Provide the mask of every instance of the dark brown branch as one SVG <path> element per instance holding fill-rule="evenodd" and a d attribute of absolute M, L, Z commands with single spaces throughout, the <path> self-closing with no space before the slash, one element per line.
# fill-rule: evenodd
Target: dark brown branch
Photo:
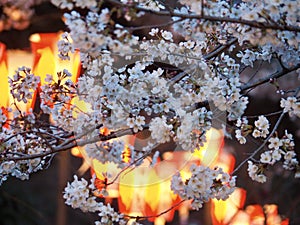
<path fill-rule="evenodd" d="M 229 42 L 225 44 L 218 47 L 209 53 L 203 56 L 203 58 L 207 60 L 211 59 L 215 57 L 222 52 L 227 48 L 231 46 L 233 44 L 237 42 L 237 38 L 232 38 L 232 39 L 228 41 Z"/>
<path fill-rule="evenodd" d="M 185 14 L 179 13 L 172 11 L 157 11 L 140 7 L 135 3 L 131 4 L 126 4 L 116 0 L 106 0 L 104 1 L 120 7 L 125 8 L 131 8 L 148 13 L 161 16 L 177 17 L 185 19 L 200 19 L 209 21 L 214 22 L 220 22 L 235 23 L 245 25 L 247 25 L 251 27 L 263 29 L 269 29 L 285 31 L 289 31 L 300 32 L 300 27 L 296 26 L 285 25 L 276 23 L 276 24 L 264 22 L 251 21 L 242 19 L 231 18 L 227 17 L 220 17 L 205 15 L 189 14 Z"/>
<path fill-rule="evenodd" d="M 258 79 L 253 81 L 254 82 L 248 83 L 246 84 L 241 86 L 241 91 L 245 91 L 245 90 L 253 88 L 262 84 L 270 81 L 270 79 L 276 79 L 281 77 L 291 72 L 295 71 L 300 68 L 300 64 L 297 65 L 291 68 L 282 68 L 282 70 L 280 71 L 278 71 L 268 76 L 261 78 Z"/>
<path fill-rule="evenodd" d="M 134 27 L 127 27 L 123 29 L 125 29 L 131 31 L 146 29 L 156 28 L 161 27 L 165 27 L 175 24 L 184 20 L 185 19 L 178 19 L 178 20 L 166 22 L 167 23 L 158 24 L 146 25 Z"/>
<path fill-rule="evenodd" d="M 113 132 L 112 131 L 109 135 L 105 136 L 104 135 L 96 136 L 87 140 L 77 141 L 78 137 L 82 137 L 86 135 L 81 134 L 79 136 L 68 139 L 64 142 L 57 146 L 56 147 L 54 146 L 51 151 L 48 151 L 37 154 L 28 155 L 20 157 L 6 157 L 1 160 L 3 160 L 7 161 L 14 160 L 14 161 L 21 160 L 27 160 L 31 159 L 44 157 L 60 152 L 72 149 L 72 148 L 80 146 L 84 146 L 88 144 L 95 143 L 101 141 L 105 141 L 113 139 L 127 135 L 134 134 L 133 130 L 131 128 L 120 130 Z M 148 130 L 149 126 L 150 125 L 144 125 L 143 128 Z M 13 153 L 8 152 L 6 153 L 9 154 L 15 154 L 12 152 Z M 87 134 L 87 132 L 84 132 L 84 134 Z"/>

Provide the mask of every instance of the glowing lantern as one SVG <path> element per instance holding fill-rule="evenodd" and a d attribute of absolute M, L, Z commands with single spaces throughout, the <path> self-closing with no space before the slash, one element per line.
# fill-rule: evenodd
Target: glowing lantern
<path fill-rule="evenodd" d="M 34 68 L 36 67 L 42 55 L 40 51 L 41 49 L 50 48 L 48 49 L 52 52 L 55 52 L 56 46 L 55 46 L 57 42 L 59 37 L 57 33 L 35 33 L 37 34 L 32 34 L 29 39 L 31 44 L 31 50 L 34 56 L 33 67 Z"/>
<path fill-rule="evenodd" d="M 279 214 L 278 216 L 277 205 L 272 204 L 270 205 L 264 205 L 264 207 L 258 205 L 251 205 L 247 206 L 245 210 L 242 210 L 245 201 L 246 193 L 243 189 L 236 189 L 236 191 L 230 196 L 228 200 L 222 201 L 213 200 L 211 211 L 211 218 L 212 216 L 213 225 L 289 225 L 289 219 L 287 218 L 283 220 L 281 218 Z"/>
<path fill-rule="evenodd" d="M 140 166 L 126 172 L 120 176 L 119 191 L 119 199 L 118 197 L 119 208 L 121 212 L 129 215 L 136 216 L 154 215 L 159 201 L 158 197 L 160 193 L 160 183 L 156 180 L 160 179 L 155 172 L 149 165 L 148 160 L 144 160 L 144 163 Z"/>
<path fill-rule="evenodd" d="M 173 194 L 170 190 L 171 180 L 172 177 L 175 173 L 180 172 L 183 179 L 188 179 L 191 175 L 189 169 L 192 164 L 199 164 L 200 160 L 190 152 L 186 151 L 177 151 L 173 152 L 165 152 L 163 155 L 163 160 L 153 167 L 160 178 L 161 188 L 160 186 L 161 193 L 159 196 L 160 200 L 156 210 L 156 214 L 160 213 L 168 209 L 177 204 L 181 200 L 178 196 Z M 179 210 L 182 222 L 187 221 L 189 212 L 190 202 L 180 205 L 174 208 L 165 214 L 159 217 L 160 219 L 156 222 L 160 224 L 164 224 L 163 221 L 168 221 L 168 222 L 172 221 L 174 214 L 175 210 Z"/>
<path fill-rule="evenodd" d="M 31 52 L 22 50 L 7 50 L 8 70 L 9 77 L 12 78 L 18 68 L 22 66 L 31 67 L 32 63 L 33 56 Z M 17 104 L 19 109 L 24 112 L 28 112 L 29 110 L 32 106 L 32 99 L 29 99 L 27 103 L 18 102 Z M 14 101 L 12 95 L 10 95 L 9 98 L 9 104 L 13 109 L 14 111 L 14 107 L 12 104 Z"/>
<path fill-rule="evenodd" d="M 210 166 L 215 163 L 218 157 L 219 153 L 223 146 L 223 135 L 221 131 L 213 128 L 209 129 L 205 135 L 206 135 L 206 141 L 203 146 L 198 149 L 195 150 L 193 154 L 194 156 L 199 158 L 201 162 L 201 165 L 208 166 Z"/>
<path fill-rule="evenodd" d="M 218 156 L 218 160 L 213 165 L 223 169 L 223 171 L 230 174 L 233 171 L 235 163 L 235 159 L 233 155 L 229 153 L 224 150 L 222 150 L 220 154 Z"/>
<path fill-rule="evenodd" d="M 98 180 L 101 182 L 107 179 L 106 175 L 109 174 L 109 178 L 108 178 L 107 183 L 109 183 L 113 181 L 114 179 L 114 182 L 106 187 L 105 188 L 108 193 L 108 198 L 116 198 L 119 196 L 118 187 L 119 183 L 119 179 L 118 175 L 121 171 L 121 169 L 117 167 L 117 165 L 111 162 L 107 163 L 104 164 L 99 162 L 100 161 L 94 159 L 93 161 L 92 159 L 92 171 L 94 171 Z M 104 188 L 102 185 L 102 188 L 100 183 L 100 187 L 97 188 L 99 189 Z M 118 177 L 117 178 L 117 179 L 114 178 Z"/>
<path fill-rule="evenodd" d="M 34 34 L 30 36 L 31 48 L 34 56 L 34 60 L 33 67 L 34 74 L 41 76 L 41 82 L 43 85 L 46 74 L 51 74 L 56 79 L 56 72 L 62 71 L 63 69 L 67 69 L 72 75 L 71 81 L 76 82 L 80 72 L 80 58 L 78 50 L 74 54 L 70 53 L 70 60 L 62 60 L 58 57 L 57 42 L 60 36 L 60 33 L 37 33 L 39 34 Z"/>
<path fill-rule="evenodd" d="M 273 204 L 267 204 L 269 205 L 264 205 L 264 212 L 266 215 L 266 217 L 267 221 L 266 221 L 268 225 L 277 225 L 275 224 L 282 225 L 288 225 L 289 223 L 289 219 L 284 219 L 283 222 L 281 218 L 278 214 L 278 209 L 277 205 Z"/>
<path fill-rule="evenodd" d="M 175 171 L 176 169 L 176 165 L 171 162 L 165 161 L 163 161 L 154 166 L 154 171 L 155 169 L 157 176 L 157 180 L 154 182 L 158 183 L 159 187 L 159 193 L 158 198 L 159 200 L 157 204 L 153 210 L 152 210 L 154 214 L 152 215 L 156 215 L 171 208 L 176 202 L 178 200 L 178 196 L 173 193 L 170 189 L 171 183 L 171 176 L 170 171 Z M 149 221 L 154 221 L 155 225 L 158 224 L 165 224 L 166 221 L 170 222 L 173 219 L 176 208 L 171 209 L 171 210 L 157 218 L 150 218 Z"/>
<path fill-rule="evenodd" d="M 245 211 L 249 216 L 251 225 L 265 225 L 263 224 L 270 225 L 284 225 L 289 224 L 289 219 L 286 219 L 282 220 L 280 216 L 281 215 L 278 215 L 277 205 L 273 204 L 268 205 L 268 204 L 263 207 L 259 205 L 251 205 L 246 207 Z"/>
<path fill-rule="evenodd" d="M 235 217 L 239 211 L 244 205 L 246 196 L 246 191 L 238 187 L 226 201 L 219 200 L 213 199 L 212 201 L 211 214 L 212 222 L 213 220 L 213 225 L 218 225 L 229 224 L 233 217 Z"/>
<path fill-rule="evenodd" d="M 71 79 L 74 83 L 76 82 L 80 72 L 80 60 L 79 53 L 70 54 L 70 60 L 68 61 L 61 60 L 58 56 L 57 43 L 59 39 L 60 33 L 42 33 L 38 34 L 34 34 L 30 36 L 31 47 L 33 54 L 34 58 L 33 63 L 33 74 L 40 76 L 41 80 L 41 85 L 44 85 L 46 76 L 48 74 L 52 75 L 55 81 L 57 81 L 59 76 L 56 74 L 64 69 L 67 69 L 72 75 Z M 32 104 L 34 108 L 36 96 L 38 96 L 37 90 L 34 95 L 34 100 Z"/>
<path fill-rule="evenodd" d="M 1 79 L 0 86 L 0 90 L 1 94 L 0 101 L 0 108 L 3 107 L 7 107 L 9 103 L 9 95 L 8 78 L 8 74 L 7 61 L 6 48 L 5 44 L 1 43 L 0 44 L 0 81 Z"/>

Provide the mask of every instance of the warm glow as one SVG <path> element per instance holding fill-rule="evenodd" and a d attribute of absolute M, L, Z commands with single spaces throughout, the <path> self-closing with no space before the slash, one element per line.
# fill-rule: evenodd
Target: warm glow
<path fill-rule="evenodd" d="M 222 168 L 224 172 L 229 173 L 231 173 L 233 171 L 235 163 L 235 157 L 231 154 L 227 152 L 226 151 L 224 148 L 218 156 L 218 159 L 216 163 L 212 165 Z"/>
<path fill-rule="evenodd" d="M 251 225 L 250 223 L 250 219 L 249 215 L 245 212 L 241 210 L 234 216 L 230 222 L 230 225 Z"/>
<path fill-rule="evenodd" d="M 32 34 L 29 39 L 31 41 L 29 42 L 37 43 L 41 41 L 41 35 L 37 33 L 36 34 Z"/>
<path fill-rule="evenodd" d="M 214 164 L 217 159 L 218 156 L 223 144 L 223 135 L 221 131 L 213 128 L 211 128 L 206 134 L 206 141 L 203 146 L 198 149 L 197 148 L 193 154 L 194 156 L 200 159 L 202 165 L 206 166 L 210 166 Z"/>
<path fill-rule="evenodd" d="M 97 160 L 92 160 L 92 165 L 93 171 L 95 171 L 97 178 L 102 181 L 106 178 L 108 178 L 108 183 L 110 182 L 120 173 L 121 169 L 117 167 L 117 165 L 113 163 L 104 163 L 106 164 L 101 163 Z M 109 194 L 108 197 L 112 198 L 116 198 L 119 196 L 118 187 L 119 179 L 115 179 L 117 180 L 112 184 L 107 186 L 106 190 L 107 190 Z"/>
<path fill-rule="evenodd" d="M 58 33 L 41 33 L 39 34 L 34 34 L 30 36 L 31 45 L 32 51 L 34 55 L 34 60 L 33 67 L 35 74 L 41 76 L 41 81 L 43 85 L 45 74 L 49 74 L 53 75 L 54 79 L 57 79 L 56 73 L 61 71 L 66 68 L 72 75 L 71 80 L 75 83 L 79 75 L 80 69 L 80 56 L 77 50 L 74 54 L 70 53 L 70 60 L 62 60 L 58 57 L 57 42 L 62 34 Z"/>
<path fill-rule="evenodd" d="M 257 225 L 261 224 L 263 225 L 265 220 L 264 215 L 263 208 L 259 205 L 249 205 L 251 206 L 247 206 L 245 210 L 248 215 L 250 216 L 250 221 L 251 219 L 252 224 L 257 224 Z"/>
<path fill-rule="evenodd" d="M 1 93 L 0 102 L 0 108 L 3 107 L 7 107 L 9 102 L 9 96 L 8 77 L 8 72 L 7 63 L 6 50 L 6 46 L 2 43 L 0 43 L 0 83 L 0 89 Z"/>
<path fill-rule="evenodd" d="M 160 177 L 164 179 L 171 179 L 171 178 L 175 173 L 179 171 L 184 179 L 188 179 L 191 175 L 189 169 L 192 164 L 199 164 L 199 162 L 198 158 L 194 156 L 191 152 L 183 151 L 175 151 L 173 152 L 167 152 L 163 154 L 163 159 L 159 164 L 155 166 L 155 168 L 158 172 Z"/>
<path fill-rule="evenodd" d="M 155 219 L 154 224 L 155 225 L 164 225 L 166 221 L 165 220 L 163 217 L 159 217 Z"/>
<path fill-rule="evenodd" d="M 41 84 L 44 85 L 45 81 L 46 75 L 49 74 L 53 75 L 53 78 L 56 79 L 58 78 L 54 75 L 56 75 L 55 64 L 55 57 L 53 53 L 49 47 L 48 47 L 41 49 L 37 50 L 37 53 L 40 54 L 40 58 L 37 65 L 34 67 L 33 72 L 36 76 L 37 75 L 41 77 Z"/>
<path fill-rule="evenodd" d="M 74 156 L 78 157 L 82 157 L 81 150 L 80 151 L 79 147 L 75 147 L 71 149 L 71 154 Z"/>
<path fill-rule="evenodd" d="M 32 53 L 27 51 L 19 50 L 8 50 L 7 52 L 8 66 L 8 73 L 10 78 L 13 78 L 13 76 L 15 73 L 15 72 L 19 67 L 24 66 L 31 68 L 32 67 L 33 57 Z M 29 99 L 27 103 L 18 102 L 17 104 L 19 109 L 25 112 L 29 110 L 32 106 L 32 100 Z M 14 110 L 14 106 L 12 104 L 14 101 L 12 95 L 9 95 L 9 106 L 13 108 Z"/>
<path fill-rule="evenodd" d="M 77 118 L 78 114 L 82 112 L 86 112 L 90 110 L 91 109 L 91 105 L 86 102 L 82 100 L 81 101 L 78 96 L 74 97 L 71 101 L 71 104 L 77 107 L 72 111 L 73 118 Z"/>
<path fill-rule="evenodd" d="M 213 199 L 212 202 L 211 214 L 213 223 L 213 225 L 218 225 L 227 224 L 233 219 L 240 209 L 244 206 L 246 195 L 246 191 L 240 188 L 237 188 L 233 193 L 226 201 L 219 200 Z"/>

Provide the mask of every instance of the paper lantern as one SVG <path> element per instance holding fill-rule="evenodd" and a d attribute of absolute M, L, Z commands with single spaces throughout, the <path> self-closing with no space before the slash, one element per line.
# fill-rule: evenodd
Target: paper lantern
<path fill-rule="evenodd" d="M 225 151 L 227 150 L 223 149 L 218 156 L 218 157 L 217 161 L 212 165 L 223 169 L 223 171 L 229 174 L 233 171 L 235 164 L 235 157 L 231 154 Z"/>
<path fill-rule="evenodd" d="M 31 52 L 23 50 L 17 50 L 7 50 L 8 71 L 8 75 L 12 80 L 15 73 L 15 72 L 18 68 L 24 66 L 30 68 L 32 65 L 33 56 Z M 35 98 L 34 95 L 32 99 L 28 99 L 27 103 L 19 102 L 17 102 L 18 109 L 22 111 L 23 112 L 28 112 L 32 107 L 32 103 L 34 98 Z M 16 110 L 14 105 L 12 104 L 14 101 L 12 95 L 9 95 L 9 106 L 14 110 Z M 10 86 L 9 89 L 10 91 Z"/>
<path fill-rule="evenodd" d="M 206 166 L 212 166 L 216 161 L 221 150 L 223 146 L 223 141 L 224 137 L 221 131 L 214 128 L 211 128 L 211 129 L 207 131 L 205 135 L 207 140 L 201 148 L 195 150 L 193 154 L 194 156 L 199 158 L 201 162 L 201 165 Z"/>
<path fill-rule="evenodd" d="M 154 215 L 156 212 L 156 208 L 158 204 L 159 200 L 160 189 L 160 185 L 157 181 L 158 177 L 153 168 L 149 167 L 148 160 L 144 160 L 144 164 L 138 167 L 130 169 L 122 174 L 120 177 L 119 190 L 119 196 L 118 201 L 119 205 L 119 209 L 122 213 L 134 216 L 139 216 Z"/>
<path fill-rule="evenodd" d="M 179 203 L 182 200 L 170 190 L 172 176 L 179 171 L 183 179 L 188 179 L 191 175 L 190 168 L 192 164 L 199 164 L 200 162 L 198 158 L 194 156 L 191 152 L 187 151 L 176 151 L 174 152 L 165 152 L 163 155 L 163 160 L 153 167 L 155 168 L 156 172 L 160 178 L 160 182 L 162 186 L 161 189 L 161 195 L 159 196 L 160 200 L 157 210 L 157 214 L 167 210 Z M 172 221 L 174 216 L 175 210 L 179 210 L 180 214 L 180 218 L 183 223 L 188 220 L 189 209 L 190 207 L 190 201 L 179 205 L 160 217 L 164 218 L 164 221 L 168 221 L 168 222 Z M 163 220 L 159 220 L 161 224 Z"/>
<path fill-rule="evenodd" d="M 41 81 L 43 85 L 45 74 L 52 74 L 55 78 L 57 72 L 64 70 L 62 69 L 66 69 L 72 74 L 71 81 L 76 82 L 78 77 L 80 73 L 80 58 L 79 51 L 75 51 L 74 53 L 69 53 L 70 60 L 61 60 L 58 56 L 58 52 L 57 43 L 60 39 L 61 33 L 37 33 L 30 36 L 31 49 L 34 56 L 33 69 L 36 74 L 42 77 Z"/>
<path fill-rule="evenodd" d="M 111 162 L 107 163 L 101 163 L 97 160 L 92 160 L 92 173 L 95 173 L 98 180 L 101 182 L 107 179 L 107 183 L 111 183 L 114 179 L 114 182 L 106 187 L 100 185 L 97 187 L 100 191 L 103 188 L 105 188 L 108 193 L 108 196 L 104 196 L 106 197 L 111 198 L 117 198 L 119 195 L 118 187 L 119 183 L 119 179 L 118 175 L 121 171 L 121 169 L 117 167 L 117 165 Z M 109 176 L 108 178 L 104 175 L 106 175 L 109 174 Z M 117 178 L 117 179 L 114 178 L 118 177 Z M 103 196 L 99 196 L 102 197 L 103 197 Z"/>
<path fill-rule="evenodd" d="M 246 191 L 240 188 L 237 188 L 230 196 L 227 200 L 223 201 L 224 200 L 218 200 L 214 199 L 212 200 L 211 215 L 213 225 L 222 225 L 229 224 L 229 223 L 238 213 L 240 209 L 244 206 L 245 202 L 246 195 Z"/>
<path fill-rule="evenodd" d="M 8 78 L 7 57 L 6 50 L 6 45 L 0 42 L 0 81 L 0 90 L 1 94 L 0 101 L 0 108 L 3 107 L 7 107 L 9 103 L 9 95 Z"/>

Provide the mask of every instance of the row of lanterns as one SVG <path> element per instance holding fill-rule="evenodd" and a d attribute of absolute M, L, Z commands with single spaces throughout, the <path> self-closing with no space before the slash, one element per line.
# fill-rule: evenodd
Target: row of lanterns
<path fill-rule="evenodd" d="M 145 159 L 142 165 L 122 172 L 114 163 L 101 163 L 95 159 L 88 159 L 91 164 L 92 172 L 95 173 L 99 180 L 105 180 L 103 174 L 110 172 L 112 176 L 108 183 L 116 177 L 118 177 L 113 184 L 106 187 L 108 194 L 106 198 L 107 202 L 114 198 L 117 199 L 120 212 L 133 217 L 146 217 L 156 225 L 162 225 L 173 220 L 175 211 L 178 210 L 180 217 L 180 224 L 184 225 L 188 223 L 188 216 L 190 208 L 190 202 L 181 202 L 181 199 L 170 190 L 172 175 L 179 171 L 184 179 L 188 179 L 191 175 L 189 169 L 193 163 L 213 167 L 218 166 L 223 168 L 223 170 L 230 173 L 233 169 L 235 161 L 234 157 L 223 149 L 223 136 L 221 130 L 211 129 L 207 134 L 207 141 L 205 145 L 193 153 L 186 151 L 181 151 L 167 152 L 163 153 L 162 158 L 154 166 L 150 166 L 150 160 Z M 134 144 L 134 137 L 128 136 L 122 139 L 129 144 Z M 168 211 L 158 217 L 154 216 L 166 211 Z M 82 154 L 85 156 L 84 149 L 81 149 Z M 77 156 L 79 153 L 74 152 Z"/>

